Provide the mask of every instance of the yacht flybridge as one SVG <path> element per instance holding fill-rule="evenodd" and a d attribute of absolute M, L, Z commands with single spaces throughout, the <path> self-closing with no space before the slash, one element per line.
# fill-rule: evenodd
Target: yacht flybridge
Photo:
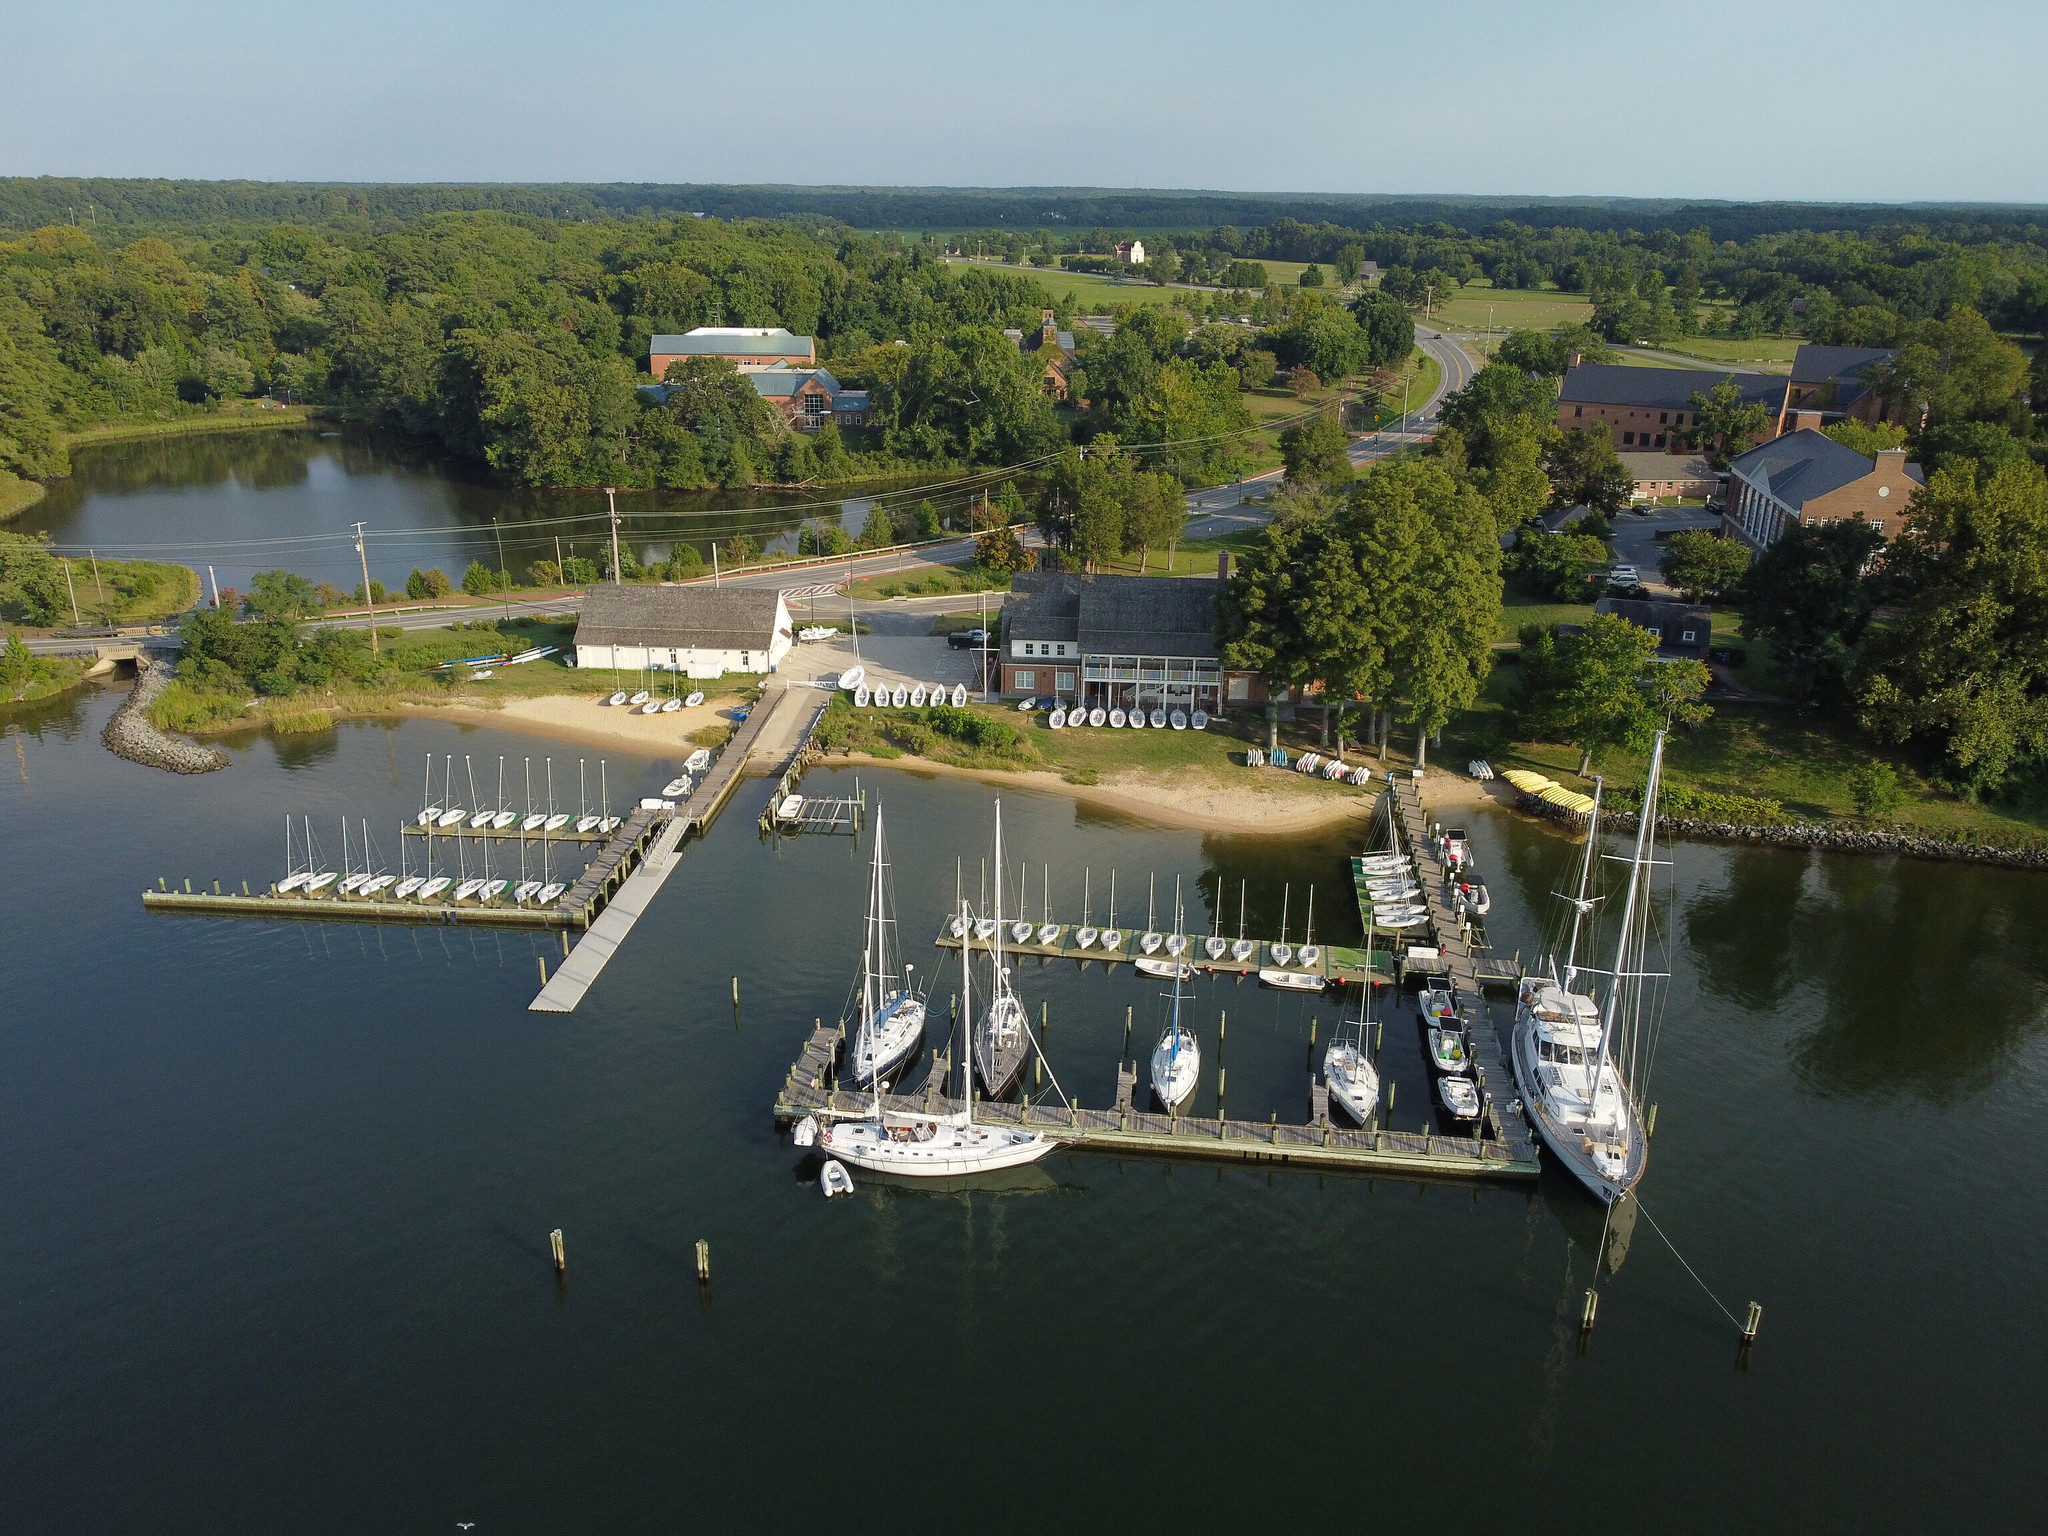
<path fill-rule="evenodd" d="M 1553 954 L 1544 974 L 1525 977 L 1519 987 L 1513 1052 L 1515 1075 L 1530 1119 L 1550 1150 L 1594 1193 L 1609 1204 L 1625 1196 L 1641 1178 L 1647 1163 L 1648 1143 L 1639 1101 L 1646 985 L 1662 975 L 1645 971 L 1656 820 L 1665 737 L 1660 731 L 1653 748 L 1619 921 L 1612 968 L 1604 973 L 1578 963 L 1581 932 L 1598 899 L 1588 894 L 1599 846 L 1601 783 L 1598 779 L 1578 879 L 1562 962 Z M 1592 977 L 1605 980 L 1605 1000 L 1595 997 Z"/>

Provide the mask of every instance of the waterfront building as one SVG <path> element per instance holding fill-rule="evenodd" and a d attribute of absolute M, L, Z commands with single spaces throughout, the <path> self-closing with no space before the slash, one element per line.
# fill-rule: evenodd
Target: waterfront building
<path fill-rule="evenodd" d="M 794 644 L 793 623 L 781 592 L 763 588 L 603 583 L 587 588 L 574 640 L 578 667 L 680 672 L 693 678 L 712 679 L 728 674 L 772 673 Z"/>
<path fill-rule="evenodd" d="M 1595 603 L 1595 613 L 1619 617 L 1649 632 L 1658 642 L 1658 660 L 1706 660 L 1711 646 L 1712 618 L 1710 610 L 1704 606 L 1673 602 L 1602 597 Z"/>
<path fill-rule="evenodd" d="M 1016 574 L 1004 609 L 1000 691 L 1007 695 L 1052 697 L 1106 707 L 1185 708 L 1221 712 L 1226 682 L 1217 635 L 1217 602 L 1224 585 L 1219 577 L 1167 579 L 1133 576 L 1041 572 Z"/>

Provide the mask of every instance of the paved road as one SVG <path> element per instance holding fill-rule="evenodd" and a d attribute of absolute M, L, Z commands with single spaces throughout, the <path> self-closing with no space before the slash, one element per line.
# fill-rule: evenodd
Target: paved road
<path fill-rule="evenodd" d="M 1718 515 L 1706 513 L 1697 507 L 1652 508 L 1646 515 L 1628 511 L 1615 517 L 1615 564 L 1634 564 L 1645 586 L 1657 597 L 1675 597 L 1676 593 L 1661 580 L 1661 557 L 1664 547 L 1657 542 L 1658 536 L 1688 528 L 1713 528 L 1719 525 Z"/>

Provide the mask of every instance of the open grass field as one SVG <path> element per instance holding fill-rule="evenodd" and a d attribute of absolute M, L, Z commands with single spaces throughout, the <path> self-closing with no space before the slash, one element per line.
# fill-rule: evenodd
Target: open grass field
<path fill-rule="evenodd" d="M 1708 362 L 1756 367 L 1771 371 L 1788 370 L 1801 341 L 1787 336 L 1746 339 L 1694 336 L 1663 345 L 1659 350 L 1700 358 Z"/>
<path fill-rule="evenodd" d="M 147 561 L 99 559 L 96 571 L 92 560 L 65 556 L 79 621 L 88 624 L 138 625 L 155 623 L 191 608 L 199 599 L 199 577 L 187 566 Z M 0 579 L 0 620 L 18 624 L 27 620 L 17 586 Z M 59 628 L 69 628 L 73 621 L 68 609 L 60 614 Z"/>
<path fill-rule="evenodd" d="M 1491 311 L 1493 328 L 1502 333 L 1515 329 L 1549 330 L 1568 322 L 1589 320 L 1593 309 L 1586 295 L 1551 289 L 1536 290 L 1494 289 L 1487 280 L 1479 278 L 1432 308 L 1430 323 L 1450 329 L 1484 331 Z"/>
<path fill-rule="evenodd" d="M 109 422 L 64 433 L 66 447 L 174 435 L 202 435 L 221 432 L 304 426 L 310 418 L 310 411 L 304 406 L 261 407 L 254 401 L 243 401 L 198 414 L 167 416 L 161 419 Z"/>
<path fill-rule="evenodd" d="M 46 493 L 45 488 L 39 481 L 21 479 L 5 472 L 0 472 L 0 523 L 20 514 L 41 501 Z"/>

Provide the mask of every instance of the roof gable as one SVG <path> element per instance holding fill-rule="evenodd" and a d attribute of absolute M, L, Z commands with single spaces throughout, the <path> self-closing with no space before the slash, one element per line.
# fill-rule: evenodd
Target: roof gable
<path fill-rule="evenodd" d="M 1810 428 L 1802 428 L 1749 450 L 1731 460 L 1731 472 L 1756 485 L 1796 511 L 1806 502 L 1854 483 L 1875 472 L 1875 461 Z"/>

